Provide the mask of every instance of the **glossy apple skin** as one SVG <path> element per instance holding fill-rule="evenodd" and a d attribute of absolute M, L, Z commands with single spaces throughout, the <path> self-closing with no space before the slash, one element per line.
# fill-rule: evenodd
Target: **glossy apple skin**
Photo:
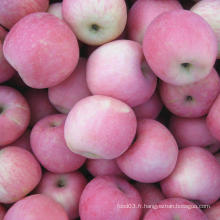
<path fill-rule="evenodd" d="M 20 1 L 14 0 L 1 0 L 0 5 L 0 21 L 1 25 L 2 25 L 8 29 L 11 29 L 14 24 L 15 24 L 22 18 L 29 14 L 36 12 L 43 12 L 47 10 L 49 5 L 49 0 L 35 0 L 37 1 L 25 0 Z"/>
<path fill-rule="evenodd" d="M 219 220 L 220 218 L 220 201 L 216 202 L 215 204 L 211 205 L 211 207 L 204 210 L 204 211 L 207 216 L 209 220 Z"/>
<path fill-rule="evenodd" d="M 79 0 L 64 0 L 62 13 L 63 13 L 64 20 L 68 23 L 79 40 L 89 45 L 100 45 L 113 40 L 117 38 L 123 31 L 125 27 L 127 19 L 127 13 L 126 4 L 124 0 L 102 0 L 101 2 L 98 0 L 87 0 L 83 1 Z M 97 27 L 92 28 L 94 24 Z"/>
<path fill-rule="evenodd" d="M 1 110 L 0 117 L 0 147 L 8 145 L 12 143 L 22 135 L 25 131 L 29 123 L 30 119 L 30 109 L 28 104 L 24 97 L 18 91 L 13 88 L 6 86 L 0 86 L 0 106 Z"/>
<path fill-rule="evenodd" d="M 50 4 L 49 8 L 48 9 L 48 13 L 49 13 L 57 17 L 62 20 L 63 19 L 62 12 L 62 2 L 56 2 L 58 3 L 54 3 Z"/>
<path fill-rule="evenodd" d="M 51 172 L 56 173 L 65 173 L 74 171 L 78 169 L 82 166 L 85 161 L 85 158 L 70 151 L 65 142 L 64 137 L 64 124 L 66 119 L 66 115 L 62 114 L 56 114 L 54 115 L 50 115 L 42 119 L 36 123 L 31 132 L 30 140 L 33 153 L 44 167 Z"/>
<path fill-rule="evenodd" d="M 100 176 L 96 177 L 88 183 L 83 192 L 80 199 L 79 210 L 81 220 L 104 220 L 102 219 L 110 220 L 114 219 L 115 220 L 139 220 L 141 215 L 141 208 L 120 208 L 120 205 L 125 205 L 130 204 L 138 207 L 139 204 L 142 205 L 142 201 L 139 192 L 130 184 L 122 178 L 117 177 L 113 176 Z"/>
<path fill-rule="evenodd" d="M 218 60 L 220 57 L 220 22 L 219 24 L 220 16 L 219 12 L 220 8 L 220 1 L 218 0 L 203 0 L 195 4 L 191 9 L 191 11 L 199 15 L 205 20 L 207 21 L 207 22 L 212 28 L 217 38 L 218 42 Z"/>
<path fill-rule="evenodd" d="M 197 82 L 190 84 L 181 86 L 177 86 L 173 85 L 163 82 L 161 82 L 159 90 L 160 92 L 161 99 L 164 104 L 168 109 L 169 111 L 178 116 L 191 118 L 200 117 L 206 115 L 211 107 L 216 98 L 220 92 L 220 79 L 215 69 L 212 69 L 211 73 L 203 79 Z"/>
<path fill-rule="evenodd" d="M 211 107 L 206 119 L 207 124 L 208 128 L 213 136 L 219 141 L 220 141 L 220 118 L 218 117 L 220 109 L 220 96 L 219 94 L 215 101 Z"/>
<path fill-rule="evenodd" d="M 136 117 L 132 109 L 126 104 L 116 99 L 105 96 L 98 95 L 87 97 L 77 102 L 69 113 L 66 120 L 64 130 L 65 138 L 67 145 L 73 152 L 92 159 L 113 159 L 119 156 L 126 151 L 132 142 L 135 136 L 137 124 Z"/>
<path fill-rule="evenodd" d="M 0 206 L 0 220 L 3 220 L 6 212 L 5 208 L 1 205 Z"/>
<path fill-rule="evenodd" d="M 31 116 L 30 125 L 32 126 L 41 119 L 49 115 L 57 113 L 56 109 L 53 107 L 48 98 L 48 91 L 43 89 L 39 90 L 35 89 L 30 89 L 29 87 L 29 89 L 25 91 L 24 95 L 30 107 L 31 112 Z"/>
<path fill-rule="evenodd" d="M 178 152 L 178 147 L 176 142 L 173 136 L 169 130 L 165 126 L 159 122 L 155 120 L 149 119 L 143 119 L 138 121 L 137 138 L 130 148 L 121 156 L 117 160 L 118 165 L 121 170 L 130 178 L 140 182 L 147 183 L 152 183 L 160 181 L 170 175 L 174 168 L 177 160 Z"/>
<path fill-rule="evenodd" d="M 156 18 L 154 20 L 149 26 L 146 32 L 143 43 L 143 50 L 147 61 L 153 71 L 159 78 L 168 83 L 176 85 L 184 85 L 198 81 L 204 78 L 209 74 L 213 67 L 217 56 L 217 40 L 215 34 L 205 20 L 195 13 L 185 10 L 176 10 L 163 13 Z"/>
<path fill-rule="evenodd" d="M 49 88 L 48 93 L 49 99 L 50 101 L 57 110 L 62 113 L 67 114 L 78 101 L 90 95 L 91 95 L 91 93 L 88 88 L 86 80 L 86 68 L 87 60 L 83 58 L 80 58 L 78 64 L 76 68 L 70 76 L 66 80 L 54 87 Z"/>
<path fill-rule="evenodd" d="M 172 219 L 174 220 L 178 219 L 191 220 L 196 220 L 194 219 L 203 220 L 208 220 L 207 216 L 205 215 L 201 209 L 192 207 L 196 207 L 196 204 L 188 200 L 181 198 L 169 198 L 161 201 L 157 204 L 159 208 L 155 209 L 152 209 L 148 212 L 147 213 L 143 219 L 144 220 L 160 220 L 158 219 L 168 220 Z M 168 206 L 168 208 L 164 208 L 164 206 Z M 169 208 L 169 206 L 172 207 L 176 207 L 174 208 Z M 162 207 L 160 209 L 159 205 L 160 206 Z"/>
<path fill-rule="evenodd" d="M 136 42 L 128 40 L 118 40 L 106 44 L 100 47 L 93 52 L 90 56 L 88 60 L 87 67 L 87 78 L 88 86 L 90 90 L 93 94 L 110 96 L 118 99 L 124 102 L 133 107 L 141 104 L 145 102 L 150 99 L 156 89 L 157 79 L 146 63 L 143 54 L 141 46 Z"/>
<path fill-rule="evenodd" d="M 86 179 L 80 172 L 76 172 L 64 174 L 56 174 L 48 172 L 46 172 L 43 176 L 41 181 L 36 190 L 37 193 L 42 194 L 43 194 L 52 198 L 63 206 L 68 215 L 70 220 L 71 220 L 75 219 L 79 217 L 79 202 L 81 194 L 87 183 Z"/>
<path fill-rule="evenodd" d="M 34 194 L 36 195 L 31 195 L 26 197 L 26 198 L 20 200 L 14 204 L 12 206 L 8 211 L 5 216 L 4 220 L 30 220 L 30 215 L 32 220 L 68 220 L 68 218 L 67 214 L 62 206 L 49 197 L 39 194 Z"/>
<path fill-rule="evenodd" d="M 39 182 L 41 178 L 41 168 L 39 164 L 32 154 L 26 150 L 19 147 L 13 146 L 9 146 L 0 150 L 0 165 L 1 169 L 0 176 L 0 186 L 1 190 L 0 195 L 0 202 L 6 204 L 15 202 L 19 200 L 25 196 L 33 190 Z"/>
<path fill-rule="evenodd" d="M 86 167 L 89 172 L 95 177 L 97 176 L 112 175 L 118 176 L 125 177 L 125 175 L 120 169 L 117 164 L 115 159 L 110 160 L 102 159 L 88 159 L 86 162 Z"/>
<path fill-rule="evenodd" d="M 147 118 L 156 119 L 161 111 L 163 107 L 163 105 L 159 96 L 157 92 L 155 92 L 153 96 L 147 101 L 144 103 L 133 108 L 135 112 L 136 117 L 140 119 L 143 118 Z"/>
<path fill-rule="evenodd" d="M 205 117 L 199 118 L 189 118 L 191 119 L 172 116 L 169 123 L 169 128 L 178 143 L 179 147 L 188 147 L 192 146 L 205 147 L 210 146 L 216 143 L 216 140 L 211 134 L 207 127 L 206 123 L 206 119 Z"/>
<path fill-rule="evenodd" d="M 165 197 L 162 193 L 161 191 L 156 185 L 152 184 L 141 183 L 137 183 L 136 182 L 135 187 L 139 192 L 142 198 L 143 204 L 144 204 L 143 209 L 143 216 L 151 209 L 147 206 L 158 204 L 156 203 L 160 202 L 160 201 L 165 199 Z"/>
<path fill-rule="evenodd" d="M 137 0 L 132 6 L 129 11 L 128 14 L 128 23 L 127 21 L 128 29 L 128 35 L 129 39 L 142 43 L 145 33 L 148 27 L 153 20 L 159 15 L 164 12 L 173 10 L 182 9 L 182 7 L 180 3 L 176 0 L 165 0 L 167 1 L 161 0 Z"/>
<path fill-rule="evenodd" d="M 77 64 L 79 57 L 79 49 L 77 40 L 74 34 L 65 22 L 48 13 L 40 12 L 28 15 L 20 20 L 9 32 L 4 42 L 3 49 L 4 54 L 8 62 L 16 69 L 23 80 L 29 87 L 41 89 L 57 85 L 68 77 L 73 71 Z"/>
<path fill-rule="evenodd" d="M 199 147 L 188 147 L 180 150 L 177 163 L 175 168 L 172 174 L 167 178 L 161 182 L 162 191 L 166 197 L 181 197 L 192 200 L 196 200 L 203 204 L 211 204 L 218 200 L 220 195 L 220 165 L 214 156 L 208 151 Z"/>

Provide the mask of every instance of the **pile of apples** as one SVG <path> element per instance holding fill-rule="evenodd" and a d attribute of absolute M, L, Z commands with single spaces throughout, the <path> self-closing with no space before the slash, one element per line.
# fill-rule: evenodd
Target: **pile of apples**
<path fill-rule="evenodd" d="M 220 78 L 218 73 L 220 54 L 220 0 L 183 1 L 173 0 L 72 0 L 55 1 L 42 0 L 0 0 L 0 220 L 108 220 L 220 220 Z"/>

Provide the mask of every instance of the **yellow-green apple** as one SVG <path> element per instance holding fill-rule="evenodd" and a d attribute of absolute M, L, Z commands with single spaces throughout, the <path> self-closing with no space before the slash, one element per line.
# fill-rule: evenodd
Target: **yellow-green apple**
<path fill-rule="evenodd" d="M 62 12 L 62 2 L 58 2 L 50 4 L 49 8 L 48 9 L 48 13 L 49 13 L 59 18 L 59 19 L 63 19 Z"/>

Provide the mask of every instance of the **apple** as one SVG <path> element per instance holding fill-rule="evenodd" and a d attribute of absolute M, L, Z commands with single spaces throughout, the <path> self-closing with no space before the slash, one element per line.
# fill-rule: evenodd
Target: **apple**
<path fill-rule="evenodd" d="M 16 0 L 1 0 L 0 3 L 0 24 L 9 29 L 11 29 L 14 24 L 15 24 L 22 18 L 29 14 L 36 12 L 42 12 L 47 10 L 49 5 L 49 0 L 39 0 L 35 1 L 31 0 L 24 0 L 20 1 Z"/>
<path fill-rule="evenodd" d="M 204 210 L 204 211 L 207 216 L 209 220 L 219 220 L 220 218 L 220 201 L 216 202 L 215 204 L 211 205 L 211 207 Z"/>
<path fill-rule="evenodd" d="M 1 26 L 0 27 L 0 41 L 3 42 L 8 32 Z"/>
<path fill-rule="evenodd" d="M 80 58 L 78 64 L 76 68 L 70 76 L 64 81 L 56 86 L 49 88 L 48 93 L 49 99 L 50 101 L 53 105 L 59 112 L 67 114 L 78 101 L 90 95 L 92 95 L 91 94 L 88 88 L 86 80 L 86 68 L 87 60 L 84 58 Z M 69 95 L 66 94 L 71 94 Z"/>
<path fill-rule="evenodd" d="M 50 102 L 48 98 L 48 91 L 42 89 L 40 90 L 28 88 L 24 93 L 24 95 L 27 100 L 27 101 L 29 104 L 31 112 L 31 116 L 30 125 L 33 126 L 34 126 L 35 123 L 46 116 L 49 115 L 57 113 L 57 112 Z"/>
<path fill-rule="evenodd" d="M 177 159 L 178 153 L 178 147 L 176 142 L 173 136 L 169 130 L 165 126 L 159 122 L 155 120 L 149 119 L 143 119 L 138 121 L 137 138 L 129 149 L 117 159 L 117 163 L 120 169 L 130 178 L 140 182 L 147 183 L 152 183 L 160 181 L 170 175 L 175 167 Z"/>
<path fill-rule="evenodd" d="M 163 107 L 163 105 L 159 96 L 157 92 L 155 92 L 153 96 L 147 101 L 144 103 L 133 108 L 135 113 L 136 117 L 141 119 L 142 118 L 147 118 L 156 119 L 160 113 Z"/>
<path fill-rule="evenodd" d="M 126 4 L 124 0 L 102 0 L 101 2 L 97 0 L 83 0 L 85 1 L 77 0 L 63 0 L 63 9 L 62 11 L 64 20 L 68 23 L 79 40 L 89 45 L 100 45 L 113 40 L 117 38 L 123 31 L 125 27 L 127 19 L 127 11 Z"/>
<path fill-rule="evenodd" d="M 33 13 L 24 17 L 18 22 L 13 27 L 8 34 L 4 42 L 3 49 L 4 54 L 8 62 L 16 69 L 23 80 L 29 87 L 41 89 L 42 88 L 46 88 L 54 86 L 58 84 L 70 76 L 77 64 L 79 56 L 79 49 L 77 40 L 74 34 L 65 22 L 48 13 L 40 12 L 36 13 Z"/>
<path fill-rule="evenodd" d="M 142 205 L 142 201 L 140 195 L 136 189 L 124 179 L 119 177 L 113 176 L 100 176 L 96 177 L 88 183 L 82 193 L 80 200 L 79 207 L 79 211 L 81 220 L 104 220 L 102 219 L 109 220 L 136 220 L 140 219 L 141 213 L 141 208 L 136 208 Z"/>
<path fill-rule="evenodd" d="M 0 220 L 3 220 L 6 212 L 5 208 L 1 205 L 0 206 Z"/>
<path fill-rule="evenodd" d="M 5 215 L 4 220 L 56 220 L 68 220 L 68 218 L 67 214 L 62 206 L 49 197 L 44 195 L 38 194 L 34 195 L 32 195 L 28 196 L 23 199 L 20 200 L 14 204 L 12 206 Z"/>
<path fill-rule="evenodd" d="M 219 152 L 215 154 L 215 156 L 218 162 L 220 163 L 220 152 Z"/>
<path fill-rule="evenodd" d="M 188 147 L 180 150 L 176 166 L 174 170 L 171 175 L 161 182 L 161 187 L 163 192 L 166 197 L 182 197 L 191 200 L 196 200 L 200 203 L 205 204 L 211 204 L 218 200 L 220 196 L 220 165 L 216 159 L 211 153 L 206 150 L 199 147 Z"/>
<path fill-rule="evenodd" d="M 142 44 L 144 37 L 146 31 L 151 22 L 159 15 L 164 12 L 173 10 L 182 9 L 182 7 L 178 0 L 169 0 L 163 1 L 165 0 L 137 0 L 132 6 L 129 11 L 128 14 L 128 23 L 127 21 L 128 29 L 128 35 L 129 39 L 136 41 Z"/>
<path fill-rule="evenodd" d="M 212 28 L 217 38 L 218 42 L 218 59 L 220 59 L 220 22 L 219 24 L 220 16 L 219 12 L 220 8 L 220 1 L 218 0 L 203 0 L 195 4 L 191 9 L 191 11 L 199 15 L 205 20 L 207 21 L 207 22 Z"/>
<path fill-rule="evenodd" d="M 220 106 L 220 96 L 219 94 L 215 101 L 211 107 L 211 108 L 207 116 L 206 120 L 208 128 L 213 136 L 219 141 L 220 141 L 220 120 L 219 116 Z"/>
<path fill-rule="evenodd" d="M 74 171 L 78 169 L 82 166 L 86 159 L 85 158 L 70 151 L 65 142 L 64 137 L 64 124 L 66 119 L 66 115 L 62 114 L 51 115 L 47 116 L 36 123 L 31 132 L 30 141 L 32 150 L 37 159 L 39 160 L 43 167 L 44 167 L 51 172 L 58 173 L 65 173 Z"/>
<path fill-rule="evenodd" d="M 148 212 L 147 213 L 143 219 L 144 220 L 157 220 L 161 219 L 166 220 L 172 220 L 170 219 L 177 220 L 182 220 L 180 219 L 189 220 L 196 220 L 194 219 L 203 220 L 208 220 L 207 216 L 204 214 L 202 210 L 198 208 L 196 204 L 188 200 L 181 198 L 170 198 L 162 200 L 154 207 L 158 207 L 159 208 L 152 209 Z"/>
<path fill-rule="evenodd" d="M 24 97 L 18 91 L 13 88 L 6 86 L 2 86 L 1 84 L 0 89 L 0 142 L 0 147 L 8 145 L 12 143 L 22 135 L 25 131 L 29 123 L 30 119 L 30 109 L 28 104 Z"/>
<path fill-rule="evenodd" d="M 137 123 L 135 115 L 132 109 L 126 104 L 116 99 L 106 96 L 96 95 L 87 97 L 77 102 L 69 113 L 66 120 L 65 125 L 64 132 L 66 143 L 70 150 L 77 154 L 93 159 L 113 159 L 119 156 L 126 151 L 134 139 L 136 131 Z"/>
<path fill-rule="evenodd" d="M 150 209 L 151 208 L 160 201 L 165 199 L 165 197 L 162 193 L 160 189 L 154 184 L 140 183 L 136 183 L 135 186 L 136 188 L 139 192 L 142 198 L 143 202 L 143 215 L 145 215 Z M 152 207 L 150 207 L 151 205 Z"/>
<path fill-rule="evenodd" d="M 149 26 L 145 34 L 143 42 L 143 48 L 144 54 L 149 65 L 157 76 L 165 82 L 176 85 L 183 85 L 196 82 L 204 78 L 209 74 L 213 67 L 217 56 L 217 50 L 218 46 L 216 37 L 212 29 L 202 17 L 194 13 L 186 10 L 176 10 L 163 13 L 154 19 L 152 23 Z"/>
<path fill-rule="evenodd" d="M 156 89 L 157 79 L 153 72 L 151 70 L 146 63 L 143 54 L 141 46 L 136 42 L 128 40 L 117 40 L 103 45 L 94 51 L 90 56 L 88 60 L 87 67 L 87 80 L 88 86 L 91 92 L 95 95 L 104 95 L 113 97 L 125 102 L 129 105 L 133 107 L 141 104 L 145 102 L 150 99 Z"/>
<path fill-rule="evenodd" d="M 0 150 L 0 170 L 1 168 L 0 177 L 0 202 L 6 204 L 15 202 L 19 200 L 25 196 L 29 193 L 36 187 L 39 182 L 41 178 L 41 168 L 39 164 L 32 154 L 28 151 L 19 147 L 13 146 L 9 146 Z"/>
<path fill-rule="evenodd" d="M 87 169 L 94 177 L 98 176 L 111 175 L 125 177 L 124 173 L 121 171 L 117 164 L 115 159 L 109 160 L 111 159 L 88 159 L 86 162 L 86 167 Z"/>
<path fill-rule="evenodd" d="M 68 173 L 64 174 L 56 174 L 48 172 L 46 172 L 43 176 L 40 183 L 35 191 L 40 194 L 43 194 L 52 198 L 63 206 L 68 215 L 70 220 L 76 219 L 79 215 L 78 209 L 79 207 L 79 202 L 81 194 L 83 190 L 87 183 L 87 181 L 85 177 L 79 172 Z"/>
<path fill-rule="evenodd" d="M 178 116 L 183 117 L 187 117 L 191 118 L 200 117 L 206 115 L 211 107 L 216 98 L 220 92 L 220 79 L 217 72 L 213 68 L 211 72 L 208 76 L 201 80 L 191 84 L 179 86 L 173 85 L 163 82 L 161 82 L 160 87 L 160 94 L 163 104 L 167 107 L 169 111 Z"/>
<path fill-rule="evenodd" d="M 54 3 L 50 4 L 50 5 L 48 9 L 48 13 L 49 13 L 57 17 L 62 20 L 63 19 L 62 12 L 62 2 L 58 2 Z"/>
<path fill-rule="evenodd" d="M 204 147 L 211 146 L 216 143 L 216 140 L 211 134 L 207 127 L 206 123 L 206 119 L 205 117 L 197 118 L 184 118 L 173 116 L 172 115 L 169 124 L 169 128 L 172 133 L 174 136 L 180 147 L 188 147 L 193 146 Z"/>

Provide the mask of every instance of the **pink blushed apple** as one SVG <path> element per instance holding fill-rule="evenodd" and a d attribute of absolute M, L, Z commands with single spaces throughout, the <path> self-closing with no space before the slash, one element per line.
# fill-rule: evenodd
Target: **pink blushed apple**
<path fill-rule="evenodd" d="M 20 200 L 14 204 L 12 206 L 5 215 L 4 220 L 31 220 L 40 220 L 68 220 L 68 218 L 67 214 L 62 206 L 51 198 L 47 196 L 39 194 L 34 194 L 36 195 L 31 195 L 25 198 Z"/>
<path fill-rule="evenodd" d="M 70 151 L 65 142 L 64 137 L 64 124 L 66 119 L 66 115 L 62 114 L 51 115 L 47 116 L 36 123 L 31 132 L 30 140 L 31 144 L 31 148 L 34 154 L 43 166 L 48 170 L 55 173 L 65 173 L 74 171 L 78 169 L 82 166 L 86 159 L 85 158 Z"/>
<path fill-rule="evenodd" d="M 200 203 L 205 204 L 211 204 L 218 200 L 220 196 L 220 165 L 216 159 L 211 153 L 206 150 L 199 147 L 188 147 L 180 150 L 176 166 L 174 170 L 170 176 L 161 182 L 161 186 L 162 190 L 166 197 L 181 197 L 192 200 L 196 200 Z"/>
<path fill-rule="evenodd" d="M 49 13 L 59 18 L 59 19 L 63 19 L 62 12 L 62 2 L 56 2 L 58 3 L 54 3 L 50 4 L 49 8 L 48 9 L 48 13 Z"/>
<path fill-rule="evenodd" d="M 149 65 L 157 76 L 165 82 L 176 85 L 184 85 L 198 81 L 206 77 L 212 69 L 216 59 L 218 46 L 216 37 L 212 29 L 205 20 L 195 13 L 185 10 L 176 10 L 163 13 L 153 20 L 153 21 L 149 26 L 145 34 L 143 42 L 143 48 L 144 54 Z"/>
<path fill-rule="evenodd" d="M 69 113 L 66 120 L 64 131 L 66 143 L 70 150 L 85 157 L 93 159 L 113 159 L 119 156 L 126 151 L 134 139 L 136 131 L 137 123 L 135 115 L 132 109 L 126 104 L 116 99 L 106 96 L 96 95 L 87 97 L 77 102 Z"/>
<path fill-rule="evenodd" d="M 24 97 L 18 91 L 13 88 L 6 86 L 0 86 L 0 140 L 0 146 L 4 146 L 8 145 L 12 143 L 22 135 L 25 131 L 29 123 L 30 119 L 30 109 L 28 104 Z"/>
<path fill-rule="evenodd" d="M 125 180 L 121 178 L 112 176 L 100 176 L 95 178 L 88 183 L 83 192 L 80 199 L 79 209 L 80 215 L 81 220 L 104 220 L 102 219 L 109 220 L 136 220 L 140 219 L 142 209 L 138 208 L 124 208 L 122 207 L 130 204 L 136 207 L 143 204 L 139 192 L 131 185 Z"/>
<path fill-rule="evenodd" d="M 0 150 L 0 203 L 12 203 L 18 201 L 29 193 L 36 187 L 39 182 L 41 178 L 41 168 L 39 164 L 32 154 L 26 150 L 19 147 L 14 146 L 10 146 Z"/>
<path fill-rule="evenodd" d="M 145 102 L 150 99 L 156 89 L 157 79 L 154 74 L 146 63 L 143 54 L 141 46 L 136 42 L 128 40 L 118 40 L 106 44 L 96 49 L 90 56 L 88 60 L 87 67 L 87 78 L 88 86 L 91 92 L 96 95 L 104 95 L 113 97 L 125 102 L 129 105 L 133 107 L 141 104 Z"/>
<path fill-rule="evenodd" d="M 7 60 L 17 71 L 23 80 L 29 87 L 36 88 L 46 88 L 54 86 L 58 84 L 70 76 L 77 64 L 79 56 L 79 49 L 77 40 L 74 34 L 65 22 L 48 13 L 39 12 L 37 13 L 33 13 L 24 17 L 17 23 L 13 27 L 8 34 L 4 42 L 3 49 L 4 54 Z"/>
<path fill-rule="evenodd" d="M 113 40 L 117 38 L 123 31 L 125 27 L 127 19 L 127 11 L 126 4 L 124 0 L 101 0 L 103 1 L 95 0 L 83 0 L 85 1 L 77 0 L 64 0 L 62 13 L 63 13 L 64 20 L 68 23 L 79 40 L 89 45 L 100 45 Z"/>
<path fill-rule="evenodd" d="M 175 167 L 177 159 L 178 151 L 178 147 L 176 142 L 173 136 L 169 130 L 165 126 L 159 122 L 155 120 L 149 119 L 143 119 L 138 121 L 137 138 L 129 149 L 117 159 L 117 163 L 120 169 L 129 177 L 137 181 L 147 183 L 151 183 L 160 181 L 170 175 Z"/>
<path fill-rule="evenodd" d="M 161 201 L 156 205 L 159 208 L 152 209 L 148 212 L 147 213 L 143 219 L 144 220 L 157 220 L 161 219 L 166 220 L 182 220 L 180 219 L 189 220 L 208 220 L 208 218 L 202 210 L 198 208 L 196 204 L 188 200 L 181 198 L 169 198 Z"/>
<path fill-rule="evenodd" d="M 128 29 L 128 33 L 129 39 L 142 43 L 145 33 L 150 23 L 159 15 L 164 12 L 173 10 L 182 9 L 182 7 L 178 0 L 165 0 L 167 1 L 161 0 L 137 0 L 132 6 L 128 13 L 128 23 L 127 21 Z"/>
<path fill-rule="evenodd" d="M 218 0 L 203 0 L 195 4 L 191 9 L 191 11 L 199 15 L 205 20 L 207 21 L 207 22 L 212 28 L 217 38 L 218 42 L 218 59 L 220 59 L 220 25 L 219 20 L 220 22 L 220 16 L 219 12 L 220 8 L 220 1 Z"/>
<path fill-rule="evenodd" d="M 207 216 L 209 220 L 219 220 L 220 218 L 220 201 L 216 202 L 215 204 L 211 205 L 211 207 L 204 210 L 204 211 Z"/>
<path fill-rule="evenodd" d="M 178 116 L 191 118 L 200 117 L 206 115 L 216 98 L 220 92 L 220 79 L 217 72 L 213 68 L 209 75 L 203 79 L 197 82 L 186 85 L 178 86 L 173 85 L 163 82 L 161 82 L 159 90 L 160 90 L 160 95 L 162 101 L 169 111 Z"/>
<path fill-rule="evenodd" d="M 62 113 L 63 113 L 67 114 L 78 101 L 90 95 L 92 95 L 91 94 L 88 88 L 86 80 L 86 68 L 87 60 L 83 58 L 80 58 L 78 64 L 76 68 L 71 75 L 71 76 L 66 79 L 66 80 L 54 87 L 49 88 L 48 93 L 49 99 L 50 101 L 56 109 Z"/>
<path fill-rule="evenodd" d="M 63 206 L 68 215 L 70 220 L 76 219 L 79 215 L 79 202 L 81 194 L 83 190 L 87 183 L 86 179 L 80 172 L 76 172 L 64 174 L 55 174 L 47 172 L 43 174 L 43 176 L 41 181 L 36 190 L 37 193 L 42 194 L 43 194 L 52 198 Z"/>

